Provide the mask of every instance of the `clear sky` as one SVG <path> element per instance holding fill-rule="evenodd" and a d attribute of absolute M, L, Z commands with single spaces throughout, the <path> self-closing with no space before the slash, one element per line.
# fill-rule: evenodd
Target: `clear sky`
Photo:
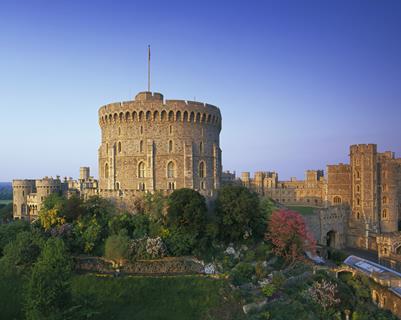
<path fill-rule="evenodd" d="M 97 177 L 97 150 L 100 140 L 97 113 L 98 108 L 107 103 L 132 99 L 137 92 L 146 90 L 147 61 L 147 44 L 152 45 L 152 91 L 162 92 L 167 99 L 194 99 L 219 106 L 223 116 L 223 129 L 221 135 L 224 168 L 237 171 L 276 170 L 281 178 L 302 177 L 305 169 L 325 169 L 326 164 L 348 162 L 348 145 L 356 143 L 378 143 L 380 151 L 391 150 L 401 156 L 401 1 L 395 0 L 237 1 L 71 1 L 12 1 L 0 0 L 0 106 L 1 122 L 0 181 L 9 181 L 14 178 L 33 178 L 47 175 L 78 176 L 80 166 L 89 165 Z"/>

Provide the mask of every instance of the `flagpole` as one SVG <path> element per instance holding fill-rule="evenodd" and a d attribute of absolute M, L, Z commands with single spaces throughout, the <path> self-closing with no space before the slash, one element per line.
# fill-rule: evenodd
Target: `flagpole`
<path fill-rule="evenodd" d="M 148 92 L 150 92 L 150 55 L 151 57 L 150 50 L 150 45 L 148 45 Z"/>

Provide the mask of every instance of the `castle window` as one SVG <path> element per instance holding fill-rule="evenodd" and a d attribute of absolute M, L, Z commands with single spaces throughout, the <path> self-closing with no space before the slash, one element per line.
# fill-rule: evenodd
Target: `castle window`
<path fill-rule="evenodd" d="M 118 131 L 118 135 L 121 135 L 121 128 L 119 126 Z"/>
<path fill-rule="evenodd" d="M 169 127 L 169 133 L 172 134 L 173 130 L 173 128 L 171 124 Z"/>
<path fill-rule="evenodd" d="M 360 192 L 360 186 L 358 184 L 356 187 L 356 191 L 359 192 Z"/>
<path fill-rule="evenodd" d="M 25 196 L 25 192 L 23 191 L 22 190 L 22 195 Z"/>
<path fill-rule="evenodd" d="M 169 182 L 168 185 L 168 190 L 175 190 L 175 182 Z"/>
<path fill-rule="evenodd" d="M 341 204 L 342 202 L 342 201 L 341 197 L 337 196 L 335 196 L 333 200 L 334 203 L 337 204 Z"/>
<path fill-rule="evenodd" d="M 174 121 L 174 112 L 172 111 L 170 111 L 168 115 L 168 120 L 170 121 Z"/>
<path fill-rule="evenodd" d="M 382 200 L 383 202 L 383 204 L 387 204 L 387 198 L 385 195 Z"/>
<path fill-rule="evenodd" d="M 140 126 L 140 134 L 143 134 L 143 126 Z"/>
<path fill-rule="evenodd" d="M 145 191 L 145 183 L 142 182 L 138 184 L 138 190 L 143 191 Z"/>
<path fill-rule="evenodd" d="M 109 150 L 108 144 L 107 142 L 106 145 L 106 154 L 108 154 L 108 148 Z"/>
<path fill-rule="evenodd" d="M 139 144 L 139 150 L 142 154 L 143 150 L 143 140 L 141 140 Z"/>
<path fill-rule="evenodd" d="M 356 174 L 356 178 L 359 179 L 360 177 L 360 173 L 357 169 Z"/>
<path fill-rule="evenodd" d="M 116 182 L 116 190 L 120 190 L 120 183 L 118 182 Z"/>
<path fill-rule="evenodd" d="M 201 190 L 206 190 L 206 186 L 205 181 L 201 181 L 200 186 Z"/>
<path fill-rule="evenodd" d="M 200 154 L 203 154 L 204 150 L 203 142 L 200 142 L 199 149 Z"/>
<path fill-rule="evenodd" d="M 104 172 L 104 176 L 107 180 L 109 177 L 109 166 L 106 162 Z"/>
<path fill-rule="evenodd" d="M 358 197 L 356 200 L 358 207 L 360 204 L 360 199 Z"/>
<path fill-rule="evenodd" d="M 199 164 L 199 172 L 198 170 L 199 176 L 200 178 L 204 178 L 205 176 L 205 170 L 206 172 L 205 165 L 205 164 L 202 160 Z"/>
<path fill-rule="evenodd" d="M 383 219 L 387 218 L 387 209 L 383 209 L 382 214 L 382 218 L 385 218 Z"/>
<path fill-rule="evenodd" d="M 121 147 L 121 142 L 118 142 L 118 153 L 121 153 L 122 148 Z"/>
<path fill-rule="evenodd" d="M 358 220 L 360 219 L 360 213 L 358 211 L 356 215 Z"/>
<path fill-rule="evenodd" d="M 144 162 L 140 162 L 138 166 L 138 177 L 140 178 L 144 178 L 145 176 L 145 166 Z"/>
<path fill-rule="evenodd" d="M 167 166 L 167 177 L 170 178 L 174 178 L 175 172 L 174 174 L 175 168 L 174 163 L 171 161 L 170 161 Z"/>
<path fill-rule="evenodd" d="M 171 139 L 168 144 L 168 151 L 169 153 L 173 152 L 173 143 Z"/>

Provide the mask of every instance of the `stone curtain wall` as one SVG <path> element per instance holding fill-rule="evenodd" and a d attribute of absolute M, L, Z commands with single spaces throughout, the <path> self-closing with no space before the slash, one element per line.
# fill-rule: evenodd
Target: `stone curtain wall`
<path fill-rule="evenodd" d="M 118 268 L 120 273 L 136 275 L 169 275 L 192 274 L 200 274 L 204 273 L 204 267 L 202 262 L 190 257 L 168 257 L 163 259 L 151 260 L 141 260 L 133 262 L 124 262 L 123 265 Z M 86 272 L 106 274 L 116 274 L 116 267 L 112 261 L 99 257 L 74 257 L 75 269 L 80 272 Z"/>

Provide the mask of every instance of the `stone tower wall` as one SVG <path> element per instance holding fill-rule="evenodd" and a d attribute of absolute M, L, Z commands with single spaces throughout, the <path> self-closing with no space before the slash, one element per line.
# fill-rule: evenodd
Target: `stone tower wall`
<path fill-rule="evenodd" d="M 375 249 L 376 239 L 369 239 L 370 235 L 380 232 L 380 225 L 379 221 L 377 197 L 378 192 L 377 151 L 377 146 L 374 144 L 360 144 L 350 146 L 350 159 L 352 178 L 352 212 L 349 219 L 349 241 L 352 246 Z"/>
<path fill-rule="evenodd" d="M 326 201 L 328 205 L 348 204 L 349 206 L 351 203 L 352 194 L 351 177 L 351 166 L 346 164 L 340 164 L 336 165 L 327 165 L 327 190 Z"/>
<path fill-rule="evenodd" d="M 187 187 L 198 190 L 205 195 L 211 196 L 215 189 L 219 188 L 221 176 L 221 153 L 219 141 L 219 136 L 221 129 L 221 114 L 217 107 L 197 102 L 176 100 L 164 100 L 162 95 L 158 93 L 143 92 L 138 94 L 134 101 L 108 104 L 99 109 L 99 122 L 102 133 L 102 140 L 99 150 L 99 185 L 100 193 L 110 190 L 130 191 L 135 190 L 169 190 Z M 173 175 L 169 178 L 168 166 L 169 162 L 173 163 Z M 143 162 L 145 170 L 144 175 L 140 168 Z M 201 162 L 205 168 L 202 177 Z"/>
<path fill-rule="evenodd" d="M 380 177 L 379 179 L 380 185 L 378 197 L 378 207 L 380 214 L 381 228 L 381 232 L 393 232 L 398 230 L 398 218 L 399 220 L 398 211 L 399 202 L 398 193 L 398 170 L 400 170 L 399 166 L 396 162 L 391 159 L 383 159 L 380 163 Z"/>
<path fill-rule="evenodd" d="M 27 204 L 27 196 L 35 190 L 35 180 L 30 180 L 24 179 L 26 180 L 13 180 L 13 217 L 16 219 L 26 219 L 28 215 Z"/>

